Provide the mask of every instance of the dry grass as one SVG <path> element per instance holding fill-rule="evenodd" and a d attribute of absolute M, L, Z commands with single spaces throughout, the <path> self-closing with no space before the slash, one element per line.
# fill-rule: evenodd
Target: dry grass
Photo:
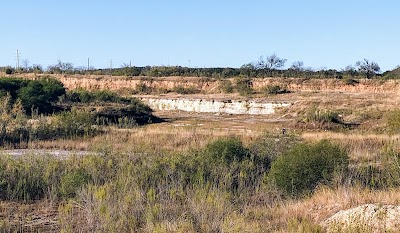
<path fill-rule="evenodd" d="M 33 203 L 25 204 L 10 202 L 0 202 L 0 228 L 2 232 L 46 232 L 53 232 L 58 230 L 58 213 L 57 211 L 58 205 L 47 200 L 35 202 Z"/>
<path fill-rule="evenodd" d="M 67 140 L 63 139 L 47 141 L 36 141 L 28 143 L 28 147 L 34 149 L 51 149 L 74 150 L 94 150 L 108 146 L 112 146 L 114 150 L 125 152 L 138 150 L 141 151 L 147 150 L 152 151 L 185 151 L 191 148 L 198 148 L 202 147 L 211 141 L 221 137 L 235 136 L 240 138 L 247 145 L 263 132 L 263 127 L 257 130 L 247 129 L 244 127 L 236 128 L 222 125 L 225 123 L 211 122 L 204 118 L 204 122 L 191 119 L 181 119 L 170 123 L 164 123 L 151 125 L 129 129 L 125 129 L 109 128 L 107 133 L 96 136 L 92 138 L 84 138 L 80 140 Z M 233 122 L 226 122 L 228 124 Z M 220 127 L 215 127 L 217 125 Z"/>
<path fill-rule="evenodd" d="M 400 205 L 400 189 L 394 189 L 381 191 L 366 189 L 355 187 L 338 187 L 337 189 L 333 189 L 325 187 L 322 187 L 314 193 L 311 197 L 301 200 L 291 200 L 286 202 L 281 206 L 275 209 L 274 212 L 278 214 L 276 218 L 289 220 L 294 218 L 299 219 L 309 219 L 318 224 L 325 220 L 334 214 L 341 210 L 348 209 L 364 204 L 373 203 L 377 203 L 387 205 Z"/>
<path fill-rule="evenodd" d="M 383 150 L 390 148 L 396 150 L 400 149 L 399 147 L 400 135 L 375 134 L 369 133 L 365 133 L 351 132 L 347 133 L 325 132 L 319 132 L 311 133 L 307 132 L 302 134 L 302 138 L 309 141 L 317 141 L 326 139 L 331 140 L 337 143 L 347 150 L 353 163 L 357 164 L 363 162 L 374 162 L 379 161 L 382 154 Z"/>
<path fill-rule="evenodd" d="M 255 202 L 250 205 L 246 205 L 237 210 L 226 204 L 222 204 L 227 200 L 223 197 L 217 196 L 212 199 L 195 199 L 191 200 L 190 209 L 194 215 L 198 214 L 199 220 L 206 228 L 213 229 L 213 224 L 224 232 L 300 232 L 293 229 L 293 221 L 300 225 L 305 222 L 314 226 L 318 226 L 325 220 L 339 211 L 359 206 L 363 204 L 374 203 L 386 205 L 400 205 L 400 189 L 396 189 L 381 191 L 376 191 L 355 187 L 341 187 L 334 189 L 326 187 L 320 187 L 312 196 L 298 200 L 288 200 L 278 199 L 268 204 Z M 23 229 L 26 231 L 38 229 L 46 230 L 57 229 L 56 219 L 59 211 L 64 211 L 69 204 L 64 204 L 63 208 L 58 208 L 45 201 L 30 204 L 12 203 L 0 203 L 1 212 L 3 217 L 2 225 L 11 229 Z M 161 232 L 196 232 L 192 220 L 186 218 L 182 216 L 184 218 L 171 221 L 164 221 L 156 225 L 149 226 L 148 231 L 161 230 Z M 75 219 L 69 219 L 84 225 L 88 217 L 85 211 L 87 210 L 78 208 L 74 210 Z M 220 218 L 220 220 L 214 219 L 209 220 L 203 219 L 203 215 L 208 213 L 208 215 Z M 50 224 L 45 228 L 36 228 L 44 224 Z"/>
<path fill-rule="evenodd" d="M 379 162 L 385 149 L 389 147 L 395 150 L 399 150 L 400 135 L 377 134 L 370 126 L 375 125 L 381 129 L 384 125 L 380 111 L 387 111 L 397 106 L 399 99 L 398 94 L 378 93 L 325 92 L 300 91 L 269 98 L 277 102 L 282 98 L 296 103 L 289 109 L 283 109 L 274 116 L 222 116 L 210 114 L 164 113 L 163 117 L 170 118 L 169 122 L 130 129 L 109 128 L 106 134 L 80 140 L 63 140 L 30 142 L 27 147 L 32 148 L 79 150 L 109 150 L 114 153 L 148 153 L 154 155 L 166 155 L 170 152 L 184 152 L 194 148 L 200 148 L 219 137 L 237 136 L 248 146 L 265 131 L 279 132 L 285 126 L 291 134 L 299 133 L 305 141 L 333 140 L 348 151 L 353 165 Z M 319 187 L 315 193 L 301 199 L 284 199 L 275 190 L 260 191 L 256 194 L 244 197 L 240 203 L 231 203 L 224 193 L 215 192 L 215 196 L 201 196 L 196 199 L 196 195 L 185 197 L 187 205 L 180 216 L 172 218 L 167 214 L 159 221 L 154 224 L 150 221 L 142 231 L 153 232 L 197 232 L 196 225 L 209 231 L 218 230 L 225 232 L 309 232 L 317 228 L 320 223 L 340 210 L 346 209 L 369 203 L 400 205 L 400 188 L 374 190 L 342 184 L 331 187 Z M 5 224 L 13 229 L 21 228 L 27 231 L 32 224 L 30 220 L 41 214 L 42 225 L 62 216 L 69 203 L 62 203 L 57 213 L 54 203 L 45 200 L 34 203 L 0 203 L 0 227 Z M 322 132 L 318 129 L 311 132 L 289 127 L 295 126 L 292 122 L 301 119 L 301 115 L 316 103 L 320 109 L 334 110 L 344 114 L 345 120 L 361 119 L 369 124 L 355 129 L 342 132 Z M 91 204 L 89 198 L 87 202 L 75 203 L 74 207 L 77 212 L 66 216 L 59 224 L 72 225 L 70 223 L 89 224 L 92 216 L 87 211 Z M 176 206 L 172 203 L 163 203 L 166 213 L 177 212 L 183 206 Z M 121 197 L 121 201 L 128 201 Z M 123 206 L 129 209 L 128 204 Z M 281 118 L 282 113 L 286 116 Z"/>

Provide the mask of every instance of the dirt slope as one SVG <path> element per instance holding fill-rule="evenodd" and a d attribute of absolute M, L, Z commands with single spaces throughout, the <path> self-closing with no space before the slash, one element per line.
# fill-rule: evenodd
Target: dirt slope
<path fill-rule="evenodd" d="M 52 75 L 59 79 L 68 89 L 83 88 L 91 90 L 110 90 L 135 89 L 138 84 L 144 84 L 149 87 L 166 89 L 170 90 L 177 86 L 188 87 L 192 87 L 197 89 L 204 93 L 213 94 L 220 92 L 220 82 L 218 79 L 210 78 L 186 77 L 137 77 L 115 76 L 73 75 Z M 334 79 L 314 79 L 292 78 L 255 78 L 251 80 L 254 89 L 258 90 L 267 85 L 277 85 L 284 86 L 291 91 L 328 91 L 347 92 L 370 93 L 400 93 L 400 80 L 371 80 L 363 79 L 351 84 L 347 84 L 344 80 Z M 45 75 L 24 74 L 19 76 L 35 79 Z M 229 79 L 233 85 L 236 79 Z"/>

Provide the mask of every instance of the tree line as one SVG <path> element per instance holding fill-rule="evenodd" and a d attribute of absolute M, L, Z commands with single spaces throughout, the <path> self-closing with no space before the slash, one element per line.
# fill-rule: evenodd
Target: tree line
<path fill-rule="evenodd" d="M 246 77 L 250 78 L 265 77 L 290 77 L 313 78 L 365 78 L 369 79 L 382 77 L 395 78 L 399 78 L 400 75 L 390 75 L 391 71 L 381 72 L 381 68 L 376 62 L 365 59 L 358 61 L 353 65 L 349 65 L 340 70 L 323 68 L 317 70 L 310 67 L 306 67 L 302 61 L 295 61 L 289 67 L 285 69 L 287 59 L 281 58 L 275 54 L 264 57 L 262 55 L 257 61 L 251 62 L 243 65 L 239 68 L 222 67 L 212 68 L 206 68 L 175 66 L 152 66 L 138 67 L 125 64 L 118 68 L 106 69 L 96 69 L 92 67 L 74 67 L 72 63 L 59 60 L 56 64 L 48 66 L 45 70 L 40 64 L 29 65 L 28 61 L 25 62 L 26 64 L 18 69 L 11 67 L 0 67 L 0 70 L 7 74 L 22 73 L 70 74 L 110 75 L 116 76 L 142 76 L 157 77 L 180 76 L 205 77 L 218 78 Z"/>

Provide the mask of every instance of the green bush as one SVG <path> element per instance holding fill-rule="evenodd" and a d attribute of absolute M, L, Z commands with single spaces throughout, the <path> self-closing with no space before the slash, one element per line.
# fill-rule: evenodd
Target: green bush
<path fill-rule="evenodd" d="M 26 113 L 30 114 L 32 113 L 32 109 L 36 109 L 39 113 L 50 113 L 56 109 L 53 105 L 59 98 L 61 96 L 65 94 L 65 89 L 62 83 L 58 80 L 51 78 L 47 77 L 39 80 L 26 80 L 18 78 L 0 78 L 0 93 L 11 93 L 12 101 L 16 101 L 17 98 L 21 99 L 24 109 Z"/>
<path fill-rule="evenodd" d="M 89 136 L 93 136 L 100 132 L 100 130 L 92 125 L 96 124 L 95 123 L 94 115 L 88 111 L 80 110 L 74 108 L 70 111 L 65 111 L 58 114 L 53 114 L 50 122 L 46 117 L 39 116 L 37 122 L 34 127 L 31 128 L 29 136 L 30 140 L 49 140 L 61 138 L 64 139 L 75 139 L 81 137 Z"/>
<path fill-rule="evenodd" d="M 22 79 L 18 78 L 0 78 L 0 90 L 4 93 L 9 93 L 14 101 L 17 97 L 18 92 L 20 89 L 21 88 L 27 85 L 29 81 L 27 80 Z"/>
<path fill-rule="evenodd" d="M 10 75 L 14 73 L 14 70 L 12 68 L 8 67 L 5 69 L 5 73 L 8 75 Z"/>
<path fill-rule="evenodd" d="M 70 112 L 63 112 L 58 115 L 55 115 L 50 127 L 53 128 L 55 135 L 53 135 L 53 138 L 59 137 L 64 138 L 74 138 L 86 136 L 91 136 L 95 135 L 97 131 L 96 128 L 93 128 L 93 124 L 95 123 L 94 117 L 91 113 L 87 111 L 79 110 L 73 108 Z"/>
<path fill-rule="evenodd" d="M 38 82 L 29 82 L 27 86 L 21 88 L 19 91 L 18 97 L 21 99 L 25 110 L 29 113 L 30 113 L 32 109 L 38 109 L 39 112 L 49 112 L 50 110 L 51 105 L 49 105 L 49 101 L 48 100 L 42 84 Z"/>
<path fill-rule="evenodd" d="M 265 133 L 254 140 L 249 147 L 250 152 L 257 166 L 262 166 L 266 169 L 270 169 L 270 163 L 280 156 L 288 152 L 291 148 L 300 143 L 300 139 L 294 136 L 289 134 L 283 135 L 276 135 L 268 133 Z"/>
<path fill-rule="evenodd" d="M 245 148 L 240 140 L 236 138 L 226 138 L 224 139 L 219 139 L 211 143 L 206 146 L 206 154 L 212 159 L 216 161 L 222 161 L 228 164 L 233 162 L 234 161 L 239 161 L 239 162 L 247 158 L 249 158 L 250 154 L 248 150 L 248 149 Z"/>
<path fill-rule="evenodd" d="M 80 88 L 78 88 L 67 93 L 66 98 L 67 101 L 73 102 L 90 103 L 94 102 L 99 103 L 99 102 L 116 103 L 129 103 L 130 99 L 126 98 L 120 96 L 116 93 L 106 90 L 90 91 Z"/>
<path fill-rule="evenodd" d="M 24 201 L 37 200 L 43 198 L 46 190 L 46 183 L 43 176 L 43 163 L 39 162 L 29 162 L 28 159 L 17 159 L 15 160 L 2 155 L 0 158 L 0 200 L 17 200 Z"/>
<path fill-rule="evenodd" d="M 153 110 L 147 105 L 138 99 L 136 98 L 131 98 L 130 101 L 128 109 L 131 111 L 135 112 L 137 114 L 151 114 Z"/>
<path fill-rule="evenodd" d="M 275 185 L 288 195 L 296 196 L 313 191 L 319 183 L 327 184 L 333 179 L 334 173 L 347 168 L 349 159 L 347 153 L 339 147 L 330 143 L 329 141 L 323 140 L 318 143 L 310 145 L 308 144 L 300 144 L 296 146 L 286 154 L 280 157 L 272 163 L 271 169 L 269 175 Z"/>
<path fill-rule="evenodd" d="M 74 197 L 79 189 L 84 185 L 87 184 L 90 179 L 89 178 L 88 174 L 86 174 L 84 170 L 77 170 L 79 171 L 74 171 L 68 172 L 61 177 L 60 184 L 60 192 L 63 197 L 68 198 Z"/>
<path fill-rule="evenodd" d="M 65 95 L 66 93 L 66 91 L 62 82 L 56 79 L 50 77 L 46 77 L 39 80 L 39 81 L 43 86 L 43 91 L 45 92 L 46 96 L 46 100 L 49 102 L 53 102 L 58 101 L 59 97 Z"/>

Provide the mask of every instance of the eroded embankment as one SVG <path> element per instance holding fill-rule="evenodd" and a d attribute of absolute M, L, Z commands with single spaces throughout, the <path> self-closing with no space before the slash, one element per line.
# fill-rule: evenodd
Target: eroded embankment
<path fill-rule="evenodd" d="M 185 77 L 137 77 L 115 76 L 77 75 L 52 75 L 57 78 L 69 89 L 82 88 L 90 90 L 109 90 L 136 89 L 138 84 L 143 84 L 151 88 L 160 89 L 171 90 L 177 87 L 189 87 L 194 88 L 204 93 L 212 94 L 221 92 L 219 79 L 211 78 Z M 295 78 L 251 78 L 252 87 L 257 90 L 268 85 L 280 85 L 291 91 L 334 91 L 368 93 L 396 93 L 400 92 L 400 80 L 390 80 L 360 79 L 355 82 L 347 83 L 343 80 L 337 79 L 317 79 Z M 41 75 L 26 74 L 22 77 L 31 78 L 37 78 Z M 225 79 L 230 81 L 234 85 L 235 79 Z"/>
<path fill-rule="evenodd" d="M 216 113 L 239 114 L 261 115 L 268 114 L 273 114 L 277 108 L 289 107 L 292 103 L 280 102 L 269 102 L 253 100 L 225 100 L 203 99 L 172 98 L 168 99 L 160 98 L 141 98 L 142 101 L 149 105 L 152 109 L 157 110 L 169 111 L 173 110 L 177 110 L 190 112 L 203 113 Z"/>

